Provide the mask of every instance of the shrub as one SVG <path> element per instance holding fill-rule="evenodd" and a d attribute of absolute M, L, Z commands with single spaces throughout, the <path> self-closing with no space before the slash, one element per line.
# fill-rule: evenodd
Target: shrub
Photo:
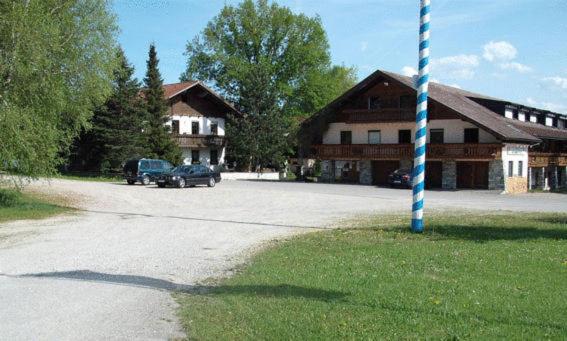
<path fill-rule="evenodd" d="M 4 189 L 0 189 L 0 207 L 11 207 L 16 206 L 20 199 L 20 195 L 19 192 L 12 190 Z"/>

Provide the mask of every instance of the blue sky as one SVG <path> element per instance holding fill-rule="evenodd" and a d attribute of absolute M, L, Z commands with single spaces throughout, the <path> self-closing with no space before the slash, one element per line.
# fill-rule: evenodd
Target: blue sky
<path fill-rule="evenodd" d="M 432 0 L 431 39 L 432 78 L 441 83 L 541 108 L 567 113 L 567 0 Z M 360 80 L 378 68 L 411 75 L 417 64 L 417 48 L 418 0 L 279 0 L 279 4 L 290 7 L 294 12 L 320 16 L 328 35 L 333 63 L 357 67 Z M 118 17 L 120 29 L 119 40 L 129 60 L 136 68 L 136 74 L 139 79 L 143 78 L 149 43 L 155 42 L 160 60 L 160 69 L 166 82 L 176 82 L 185 68 L 184 46 L 205 27 L 206 23 L 218 13 L 224 4 L 237 4 L 239 1 L 223 0 L 115 0 L 113 7 Z"/>

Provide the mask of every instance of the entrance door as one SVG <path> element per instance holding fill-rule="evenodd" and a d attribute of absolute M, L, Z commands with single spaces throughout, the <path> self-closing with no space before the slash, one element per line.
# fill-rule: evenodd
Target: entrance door
<path fill-rule="evenodd" d="M 433 189 L 442 187 L 442 161 L 426 161 L 426 171 L 425 182 L 426 188 Z"/>
<path fill-rule="evenodd" d="M 372 183 L 375 185 L 388 185 L 388 176 L 394 171 L 399 168 L 400 164 L 398 160 L 393 161 L 389 160 L 387 161 L 372 161 Z"/>
<path fill-rule="evenodd" d="M 488 189 L 488 162 L 457 162 L 457 188 L 478 189 Z"/>

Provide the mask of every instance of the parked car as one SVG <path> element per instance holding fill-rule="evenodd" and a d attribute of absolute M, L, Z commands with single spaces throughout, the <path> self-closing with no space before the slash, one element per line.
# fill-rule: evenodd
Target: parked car
<path fill-rule="evenodd" d="M 172 186 L 180 188 L 183 188 L 188 186 L 193 187 L 197 185 L 206 185 L 209 187 L 214 187 L 216 183 L 221 182 L 221 176 L 219 172 L 210 170 L 210 169 L 202 165 L 183 165 L 174 168 L 171 172 L 163 174 L 158 178 L 157 183 L 158 187 L 163 188 L 167 186 Z"/>
<path fill-rule="evenodd" d="M 412 174 L 411 170 L 407 169 L 397 169 L 388 176 L 388 182 L 391 187 L 401 187 L 412 188 Z"/>
<path fill-rule="evenodd" d="M 151 182 L 155 182 L 160 175 L 170 171 L 173 167 L 173 165 L 167 161 L 156 159 L 133 159 L 125 162 L 123 169 L 123 175 L 128 184 L 132 185 L 139 181 L 142 185 L 147 185 Z"/>

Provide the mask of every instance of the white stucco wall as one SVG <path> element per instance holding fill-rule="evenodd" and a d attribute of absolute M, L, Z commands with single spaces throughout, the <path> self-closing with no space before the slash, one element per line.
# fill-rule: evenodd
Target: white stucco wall
<path fill-rule="evenodd" d="M 199 162 L 203 165 L 210 166 L 210 150 L 215 148 L 199 148 Z M 188 148 L 181 148 L 183 161 L 184 164 L 192 164 L 193 161 L 191 156 L 192 154 L 192 149 Z M 218 148 L 218 165 L 224 164 L 225 158 L 225 147 L 221 148 Z"/>
<path fill-rule="evenodd" d="M 191 130 L 192 122 L 199 122 L 199 134 L 204 135 L 211 135 L 211 123 L 218 123 L 218 136 L 225 136 L 225 118 L 209 117 L 194 117 L 188 116 L 172 115 L 166 124 L 171 127 L 171 120 L 179 120 L 180 124 L 180 134 L 191 134 Z"/>
<path fill-rule="evenodd" d="M 527 177 L 528 173 L 528 145 L 516 144 L 504 144 L 502 151 L 502 157 L 504 173 L 504 178 L 508 177 L 509 166 L 509 162 L 513 160 L 513 176 L 515 177 L 519 176 L 518 171 L 519 165 L 518 167 L 519 161 L 523 161 L 522 173 L 522 177 Z"/>
<path fill-rule="evenodd" d="M 392 123 L 379 123 L 359 124 L 331 123 L 323 136 L 323 144 L 340 144 L 340 131 L 352 131 L 352 144 L 368 144 L 368 130 L 380 130 L 381 134 L 381 144 L 398 144 L 398 131 L 402 129 L 410 129 L 412 132 L 412 142 L 414 141 L 415 127 L 415 122 L 396 122 Z M 464 143 L 464 128 L 477 128 L 476 126 L 468 122 L 456 119 L 451 120 L 433 120 L 428 123 L 427 141 L 429 142 L 429 129 L 444 129 L 444 143 Z M 479 128 L 479 143 L 494 143 L 498 142 L 497 138 L 485 131 Z"/>

